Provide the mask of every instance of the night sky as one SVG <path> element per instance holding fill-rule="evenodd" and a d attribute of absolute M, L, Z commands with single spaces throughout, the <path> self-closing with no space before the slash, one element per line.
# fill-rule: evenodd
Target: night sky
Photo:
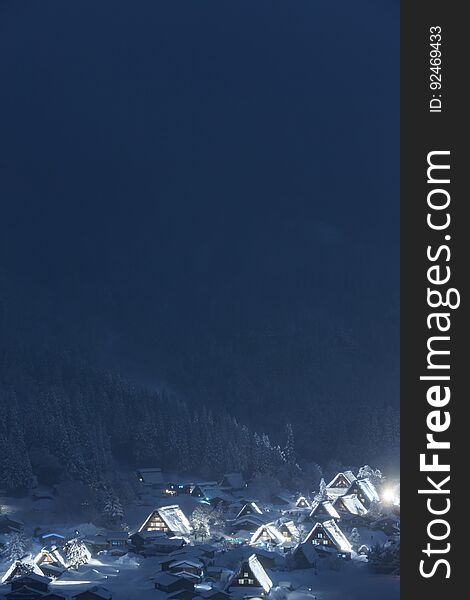
<path fill-rule="evenodd" d="M 94 363 L 123 371 L 128 377 L 151 386 L 165 384 L 193 401 L 227 405 L 229 412 L 270 427 L 294 405 L 297 410 L 314 395 L 333 398 L 336 406 L 354 402 L 398 405 L 399 242 L 399 70 L 398 1 L 157 1 L 0 2 L 0 279 L 6 336 L 14 344 L 81 351 Z"/>

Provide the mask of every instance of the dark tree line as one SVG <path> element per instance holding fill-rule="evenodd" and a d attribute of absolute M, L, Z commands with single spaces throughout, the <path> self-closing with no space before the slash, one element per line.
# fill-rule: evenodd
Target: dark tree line
<path fill-rule="evenodd" d="M 241 471 L 246 474 L 275 471 L 293 460 L 293 436 L 291 428 L 286 451 L 270 443 L 268 436 L 255 434 L 223 410 L 193 409 L 184 401 L 166 393 L 135 386 L 118 375 L 93 369 L 67 356 L 26 359 L 14 353 L 2 352 L 0 373 L 0 402 L 2 417 L 0 424 L 0 486 L 13 490 L 27 489 L 31 484 L 34 473 L 41 482 L 50 484 L 69 479 L 79 481 L 97 489 L 109 487 L 115 467 L 159 466 L 182 473 L 191 473 L 206 477 L 217 477 L 228 471 Z"/>

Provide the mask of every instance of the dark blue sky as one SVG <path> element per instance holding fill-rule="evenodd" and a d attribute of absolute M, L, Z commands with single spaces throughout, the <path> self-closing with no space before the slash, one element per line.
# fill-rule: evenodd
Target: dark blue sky
<path fill-rule="evenodd" d="M 293 401 L 301 403 L 316 381 L 341 405 L 356 397 L 367 403 L 398 403 L 399 196 L 399 24 L 398 1 L 157 1 L 145 2 L 0 2 L 0 190 L 2 206 L 0 229 L 0 275 L 8 309 L 20 323 L 17 336 L 65 347 L 81 343 L 93 357 L 147 382 L 165 382 L 188 394 L 230 404 L 233 395 L 252 405 L 278 393 L 280 413 Z M 304 379 L 305 384 L 286 401 L 286 389 Z"/>

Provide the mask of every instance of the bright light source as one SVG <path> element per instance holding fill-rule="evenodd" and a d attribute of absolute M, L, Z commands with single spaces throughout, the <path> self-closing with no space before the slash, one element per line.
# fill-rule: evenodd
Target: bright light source
<path fill-rule="evenodd" d="M 388 504 L 390 504 L 394 502 L 395 498 L 395 493 L 394 489 L 390 488 L 385 488 L 382 492 L 382 501 Z"/>

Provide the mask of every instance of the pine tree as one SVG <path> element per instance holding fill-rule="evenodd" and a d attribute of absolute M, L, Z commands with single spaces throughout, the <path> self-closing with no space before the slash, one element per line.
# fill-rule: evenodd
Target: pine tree
<path fill-rule="evenodd" d="M 24 557 L 27 547 L 27 542 L 23 532 L 12 532 L 8 537 L 3 553 L 3 555 L 8 562 L 11 563 L 20 559 Z"/>
<path fill-rule="evenodd" d="M 121 523 L 124 515 L 123 508 L 121 503 L 119 499 L 115 494 L 110 492 L 107 497 L 105 501 L 103 509 L 103 513 L 105 520 L 113 524 Z"/>
<path fill-rule="evenodd" d="M 349 536 L 349 540 L 353 549 L 356 551 L 358 550 L 361 540 L 361 536 L 357 528 L 355 526 L 351 531 L 350 535 Z"/>
<path fill-rule="evenodd" d="M 91 555 L 88 549 L 82 540 L 75 538 L 69 541 L 68 541 L 65 547 L 65 553 L 69 568 L 70 567 L 78 570 L 80 566 L 89 562 Z"/>
<path fill-rule="evenodd" d="M 283 453 L 284 460 L 291 465 L 295 465 L 296 461 L 295 446 L 293 429 L 291 423 L 287 423 L 286 427 L 287 437 L 286 444 Z"/>
<path fill-rule="evenodd" d="M 319 491 L 315 496 L 315 500 L 318 501 L 323 501 L 327 499 L 326 483 L 324 478 L 321 478 L 319 485 Z"/>

